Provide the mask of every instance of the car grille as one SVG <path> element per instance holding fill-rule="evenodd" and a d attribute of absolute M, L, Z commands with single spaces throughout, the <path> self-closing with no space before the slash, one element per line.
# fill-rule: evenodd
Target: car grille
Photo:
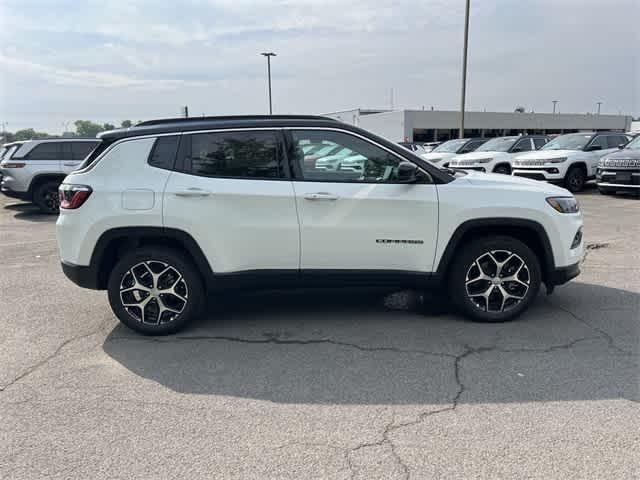
<path fill-rule="evenodd" d="M 514 166 L 543 166 L 549 160 L 537 159 L 526 159 L 524 160 L 518 160 L 514 162 Z"/>
<path fill-rule="evenodd" d="M 451 164 L 453 166 L 459 166 L 457 167 L 474 165 L 477 163 L 490 160 L 490 158 L 485 158 L 483 159 L 463 160 L 459 160 L 454 163 L 453 161 Z"/>
<path fill-rule="evenodd" d="M 614 168 L 640 168 L 640 159 L 633 159 L 614 158 L 610 159 L 605 159 L 603 163 L 603 167 Z"/>

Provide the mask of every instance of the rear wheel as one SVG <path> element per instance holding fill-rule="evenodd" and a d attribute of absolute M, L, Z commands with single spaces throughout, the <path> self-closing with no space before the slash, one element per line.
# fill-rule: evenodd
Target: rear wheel
<path fill-rule="evenodd" d="M 581 167 L 571 167 L 565 177 L 564 183 L 566 188 L 573 193 L 581 191 L 583 189 L 586 182 L 586 175 L 584 171 Z"/>
<path fill-rule="evenodd" d="M 119 260 L 110 275 L 108 283 L 108 296 L 112 309 L 121 322 L 137 332 L 148 335 L 164 335 L 174 333 L 183 328 L 196 316 L 204 299 L 202 282 L 196 269 L 189 260 L 179 253 L 169 249 L 154 247 L 145 247 L 133 251 Z"/>
<path fill-rule="evenodd" d="M 36 206 L 38 206 L 41 212 L 48 214 L 57 214 L 59 211 L 59 196 L 58 192 L 59 182 L 53 181 L 46 181 L 36 187 L 33 197 L 33 200 Z"/>
<path fill-rule="evenodd" d="M 504 236 L 482 238 L 472 243 L 459 252 L 449 272 L 448 284 L 450 297 L 454 305 L 465 315 L 476 321 L 489 322 L 499 322 L 511 320 L 525 311 L 537 295 L 541 284 L 541 273 L 540 264 L 536 256 L 528 246 L 515 238 Z"/>

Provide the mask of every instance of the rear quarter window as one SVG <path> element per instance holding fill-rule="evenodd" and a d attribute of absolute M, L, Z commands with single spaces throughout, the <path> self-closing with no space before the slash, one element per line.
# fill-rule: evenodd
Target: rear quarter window
<path fill-rule="evenodd" d="M 174 136 L 158 137 L 155 142 L 152 150 L 149 156 L 148 164 L 155 167 L 170 170 L 174 170 L 175 161 L 179 143 L 180 136 L 176 135 Z"/>

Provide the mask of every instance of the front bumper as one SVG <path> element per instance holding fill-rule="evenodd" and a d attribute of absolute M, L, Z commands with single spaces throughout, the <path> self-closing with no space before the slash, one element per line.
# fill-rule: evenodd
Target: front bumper
<path fill-rule="evenodd" d="M 564 284 L 576 277 L 580 274 L 580 264 L 579 262 L 572 265 L 564 267 L 557 268 L 552 271 L 547 275 L 546 284 L 549 286 L 555 286 Z"/>
<path fill-rule="evenodd" d="M 604 169 L 598 168 L 596 176 L 596 182 L 599 187 L 621 189 L 640 190 L 640 171 L 635 171 L 627 169 L 616 169 L 606 168 Z"/>
<path fill-rule="evenodd" d="M 513 169 L 512 175 L 527 178 L 555 183 L 560 183 L 563 181 L 564 175 L 559 168 L 550 166 L 548 167 L 537 167 L 533 168 L 519 167 Z"/>
<path fill-rule="evenodd" d="M 98 290 L 99 286 L 98 277 L 96 269 L 91 266 L 81 266 L 62 261 L 61 263 L 62 269 L 67 278 L 77 285 L 83 288 Z"/>

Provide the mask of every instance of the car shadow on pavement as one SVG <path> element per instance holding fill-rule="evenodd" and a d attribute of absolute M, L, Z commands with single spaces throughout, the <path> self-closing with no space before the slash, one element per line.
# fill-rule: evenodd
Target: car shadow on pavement
<path fill-rule="evenodd" d="M 30 203 L 18 203 L 16 204 L 9 204 L 4 206 L 5 210 L 15 211 L 14 218 L 38 223 L 55 223 L 57 219 L 57 215 L 43 214 L 38 207 Z"/>
<path fill-rule="evenodd" d="M 240 397 L 285 403 L 356 404 L 441 404 L 616 399 L 638 400 L 638 344 L 640 295 L 632 292 L 576 282 L 558 289 L 553 297 L 540 296 L 534 306 L 517 321 L 500 324 L 480 324 L 466 321 L 428 300 L 426 306 L 393 311 L 383 306 L 380 291 L 327 291 L 273 292 L 227 296 L 211 304 L 209 314 L 178 335 L 166 337 L 142 337 L 120 325 L 112 331 L 102 346 L 108 355 L 131 372 L 181 393 Z"/>

